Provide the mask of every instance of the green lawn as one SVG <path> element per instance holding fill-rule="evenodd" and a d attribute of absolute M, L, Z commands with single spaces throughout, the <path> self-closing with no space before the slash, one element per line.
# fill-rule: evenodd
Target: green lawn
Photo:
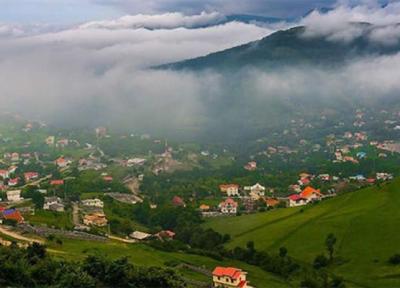
<path fill-rule="evenodd" d="M 232 240 L 227 247 L 244 246 L 250 239 L 255 242 L 256 248 L 267 251 L 276 251 L 282 246 L 287 247 L 290 255 L 301 261 L 311 263 L 317 254 L 325 252 L 324 241 L 328 233 L 334 233 L 338 239 L 336 255 L 342 259 L 344 263 L 330 268 L 332 272 L 345 278 L 348 282 L 361 287 L 400 287 L 400 267 L 395 267 L 387 264 L 387 259 L 395 253 L 400 252 L 400 233 L 398 232 L 400 221 L 399 207 L 400 203 L 400 179 L 381 188 L 373 187 L 350 193 L 304 208 L 294 208 L 282 209 L 264 213 L 230 218 L 219 218 L 207 220 L 205 226 L 213 228 L 222 233 L 228 233 L 232 236 Z"/>
<path fill-rule="evenodd" d="M 53 227 L 64 229 L 70 229 L 73 227 L 71 214 L 69 211 L 63 212 L 65 213 L 60 212 L 56 212 L 38 209 L 35 210 L 35 215 L 27 215 L 25 216 L 25 220 L 35 225 L 40 225 L 45 224 L 49 227 Z"/>
<path fill-rule="evenodd" d="M 212 270 L 215 266 L 222 265 L 239 267 L 249 272 L 249 278 L 252 284 L 259 288 L 266 287 L 288 287 L 288 285 L 281 280 L 257 267 L 236 261 L 230 261 L 226 260 L 222 262 L 206 257 L 181 253 L 171 253 L 156 250 L 148 246 L 141 244 L 126 244 L 112 241 L 103 243 L 94 241 L 90 242 L 77 240 L 63 239 L 63 243 L 61 246 L 50 242 L 49 247 L 56 257 L 74 261 L 84 259 L 87 255 L 99 253 L 112 258 L 127 257 L 136 265 L 147 266 L 164 266 L 166 262 L 173 260 L 181 263 L 185 262 L 194 265 L 203 267 L 207 269 Z M 178 269 L 179 273 L 183 274 L 184 277 L 200 281 L 210 280 L 204 275 L 182 269 Z"/>

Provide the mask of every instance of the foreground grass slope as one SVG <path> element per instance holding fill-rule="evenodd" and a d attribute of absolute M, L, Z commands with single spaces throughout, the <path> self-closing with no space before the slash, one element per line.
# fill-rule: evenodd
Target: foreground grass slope
<path fill-rule="evenodd" d="M 360 287 L 400 287 L 400 268 L 388 264 L 387 259 L 395 253 L 400 252 L 400 235 L 399 231 L 400 217 L 400 178 L 391 183 L 380 187 L 372 187 L 355 192 L 346 194 L 308 207 L 283 209 L 270 212 L 239 217 L 210 219 L 205 225 L 213 228 L 222 233 L 228 233 L 232 236 L 232 240 L 227 246 L 232 248 L 236 246 L 245 246 L 248 241 L 253 240 L 257 249 L 274 252 L 282 246 L 288 248 L 290 255 L 297 259 L 311 264 L 317 255 L 325 252 L 324 241 L 328 233 L 334 233 L 338 239 L 335 255 L 341 264 L 336 264 L 329 268 L 332 272 L 345 278 L 347 282 Z"/>
<path fill-rule="evenodd" d="M 176 263 L 185 263 L 204 268 L 209 270 L 213 270 L 215 266 L 222 265 L 240 267 L 249 272 L 249 278 L 252 284 L 258 288 L 267 287 L 278 288 L 289 287 L 285 282 L 269 273 L 268 273 L 257 267 L 242 262 L 229 260 L 217 261 L 207 257 L 182 253 L 172 253 L 156 250 L 148 246 L 140 244 L 127 244 L 111 241 L 107 242 L 83 241 L 77 240 L 63 239 L 63 244 L 59 245 L 52 243 L 48 243 L 51 253 L 56 257 L 73 261 L 82 260 L 88 255 L 104 255 L 114 259 L 116 258 L 127 257 L 133 264 L 143 266 L 153 266 L 164 267 L 167 263 L 172 261 Z M 211 279 L 205 275 L 182 268 L 177 271 L 188 279 L 206 282 L 210 282 Z"/>

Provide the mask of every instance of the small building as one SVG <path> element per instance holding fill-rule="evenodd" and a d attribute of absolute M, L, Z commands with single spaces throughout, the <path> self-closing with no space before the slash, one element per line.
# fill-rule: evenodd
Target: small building
<path fill-rule="evenodd" d="M 174 196 L 172 200 L 172 205 L 176 207 L 186 207 L 186 205 L 182 198 L 178 196 Z"/>
<path fill-rule="evenodd" d="M 55 165 L 56 163 L 57 167 L 62 168 L 68 167 L 68 165 L 72 162 L 68 160 L 63 157 L 59 157 L 59 158 L 55 160 Z"/>
<path fill-rule="evenodd" d="M 308 186 L 300 193 L 300 197 L 309 200 L 307 201 L 312 201 L 321 199 L 322 195 L 319 189 L 318 190 L 311 187 L 312 186 Z"/>
<path fill-rule="evenodd" d="M 64 180 L 60 179 L 56 179 L 58 180 L 52 180 L 50 181 L 50 185 L 55 186 L 59 186 L 64 184 Z"/>
<path fill-rule="evenodd" d="M 24 220 L 23 216 L 21 214 L 18 210 L 14 209 L 7 209 L 3 211 L 2 212 L 2 217 L 6 220 L 14 220 L 18 223 L 22 223 Z"/>
<path fill-rule="evenodd" d="M 201 204 L 199 208 L 201 210 L 199 211 L 206 212 L 210 210 L 210 206 L 205 204 Z"/>
<path fill-rule="evenodd" d="M 164 230 L 157 233 L 157 236 L 163 239 L 167 239 L 171 240 L 174 239 L 175 235 L 175 233 L 173 231 L 169 230 Z"/>
<path fill-rule="evenodd" d="M 9 179 L 8 184 L 8 186 L 13 187 L 18 185 L 19 181 L 20 180 L 16 177 L 17 178 Z"/>
<path fill-rule="evenodd" d="M 248 274 L 240 269 L 231 267 L 216 267 L 213 271 L 212 275 L 213 277 L 213 287 L 226 288 L 250 288 L 249 283 L 246 279 L 246 275 Z"/>
<path fill-rule="evenodd" d="M 219 208 L 222 213 L 225 214 L 235 214 L 237 213 L 238 203 L 236 202 L 231 198 L 227 198 L 227 199 L 219 204 Z"/>
<path fill-rule="evenodd" d="M 36 172 L 28 172 L 24 173 L 24 178 L 26 182 L 28 182 L 32 180 L 37 179 L 39 176 L 40 175 Z"/>
<path fill-rule="evenodd" d="M 265 202 L 268 208 L 269 207 L 275 207 L 280 204 L 280 201 L 278 199 L 274 198 L 267 198 L 265 201 Z"/>
<path fill-rule="evenodd" d="M 303 198 L 298 194 L 293 194 L 288 197 L 288 206 L 290 207 L 294 207 L 306 205 L 308 203 L 307 199 Z"/>
<path fill-rule="evenodd" d="M 260 184 L 258 183 L 254 184 L 256 185 L 250 186 L 246 186 L 244 189 L 251 192 L 249 192 L 250 197 L 254 200 L 256 200 L 260 199 L 260 197 L 265 195 L 265 192 L 266 188 Z"/>
<path fill-rule="evenodd" d="M 97 198 L 93 199 L 89 199 L 83 200 L 81 202 L 83 206 L 93 207 L 102 208 L 104 207 L 104 202 Z"/>
<path fill-rule="evenodd" d="M 102 227 L 107 225 L 108 222 L 104 213 L 91 213 L 93 214 L 88 214 L 84 216 L 83 221 L 84 224 L 90 226 L 90 225 Z"/>
<path fill-rule="evenodd" d="M 223 184 L 219 186 L 221 192 L 226 193 L 227 196 L 230 197 L 239 196 L 239 185 L 235 184 Z"/>
<path fill-rule="evenodd" d="M 135 231 L 133 232 L 128 236 L 131 238 L 136 240 L 141 241 L 149 240 L 153 235 L 143 232 L 139 231 Z"/>
<path fill-rule="evenodd" d="M 65 207 L 60 197 L 45 197 L 44 200 L 43 210 L 49 210 L 59 212 L 64 212 L 65 208 Z"/>
<path fill-rule="evenodd" d="M 8 191 L 6 192 L 7 198 L 7 200 L 11 202 L 17 202 L 22 200 L 23 198 L 21 196 L 21 190 L 10 190 L 12 191 Z"/>
<path fill-rule="evenodd" d="M 106 175 L 108 176 L 103 176 L 103 180 L 106 182 L 112 182 L 113 181 L 113 177 L 111 176 Z"/>
<path fill-rule="evenodd" d="M 19 153 L 15 152 L 11 154 L 11 161 L 14 162 L 18 162 L 19 160 Z"/>
<path fill-rule="evenodd" d="M 1 171 L 0 169 L 0 176 L 3 180 L 8 178 L 9 177 L 9 173 L 8 170 L 6 170 L 2 169 Z"/>
<path fill-rule="evenodd" d="M 255 171 L 257 168 L 257 163 L 254 161 L 250 161 L 252 162 L 248 162 L 244 167 L 244 169 L 246 169 L 248 171 Z"/>

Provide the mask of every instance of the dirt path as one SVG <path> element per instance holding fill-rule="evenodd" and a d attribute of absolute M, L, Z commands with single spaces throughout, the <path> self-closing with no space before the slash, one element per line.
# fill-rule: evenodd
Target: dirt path
<path fill-rule="evenodd" d="M 26 237 L 19 234 L 13 231 L 7 229 L 3 226 L 0 225 L 0 233 L 1 233 L 15 239 L 32 243 L 36 242 L 34 243 L 44 244 L 44 241 L 42 240 Z"/>

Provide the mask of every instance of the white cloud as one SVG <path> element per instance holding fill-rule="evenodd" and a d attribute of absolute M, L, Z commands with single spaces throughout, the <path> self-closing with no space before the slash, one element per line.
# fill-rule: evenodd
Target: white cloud
<path fill-rule="evenodd" d="M 379 26 L 394 26 L 400 23 L 400 2 L 393 2 L 383 7 L 378 5 L 376 1 L 366 1 L 368 2 L 358 6 L 340 5 L 335 9 L 326 13 L 321 13 L 315 10 L 307 16 L 299 23 L 307 27 L 305 34 L 306 37 L 325 36 L 328 40 L 337 41 L 349 42 L 365 33 L 371 33 L 370 38 L 376 42 L 380 39 L 382 43 L 394 43 L 399 36 L 397 29 L 389 28 L 382 28 Z M 354 23 L 368 23 L 373 25 L 373 27 L 358 25 L 354 25 Z M 382 39 L 383 35 L 391 38 Z"/>
<path fill-rule="evenodd" d="M 154 15 L 145 15 L 141 14 L 124 16 L 115 20 L 101 21 L 94 21 L 83 24 L 78 28 L 84 29 L 88 29 L 92 28 L 97 29 L 136 29 L 140 28 L 155 29 L 173 29 L 182 27 L 185 28 L 197 28 L 216 24 L 220 23 L 226 19 L 224 15 L 216 12 L 207 13 L 203 11 L 201 14 L 188 16 L 175 12 L 177 13 L 169 13 Z"/>

